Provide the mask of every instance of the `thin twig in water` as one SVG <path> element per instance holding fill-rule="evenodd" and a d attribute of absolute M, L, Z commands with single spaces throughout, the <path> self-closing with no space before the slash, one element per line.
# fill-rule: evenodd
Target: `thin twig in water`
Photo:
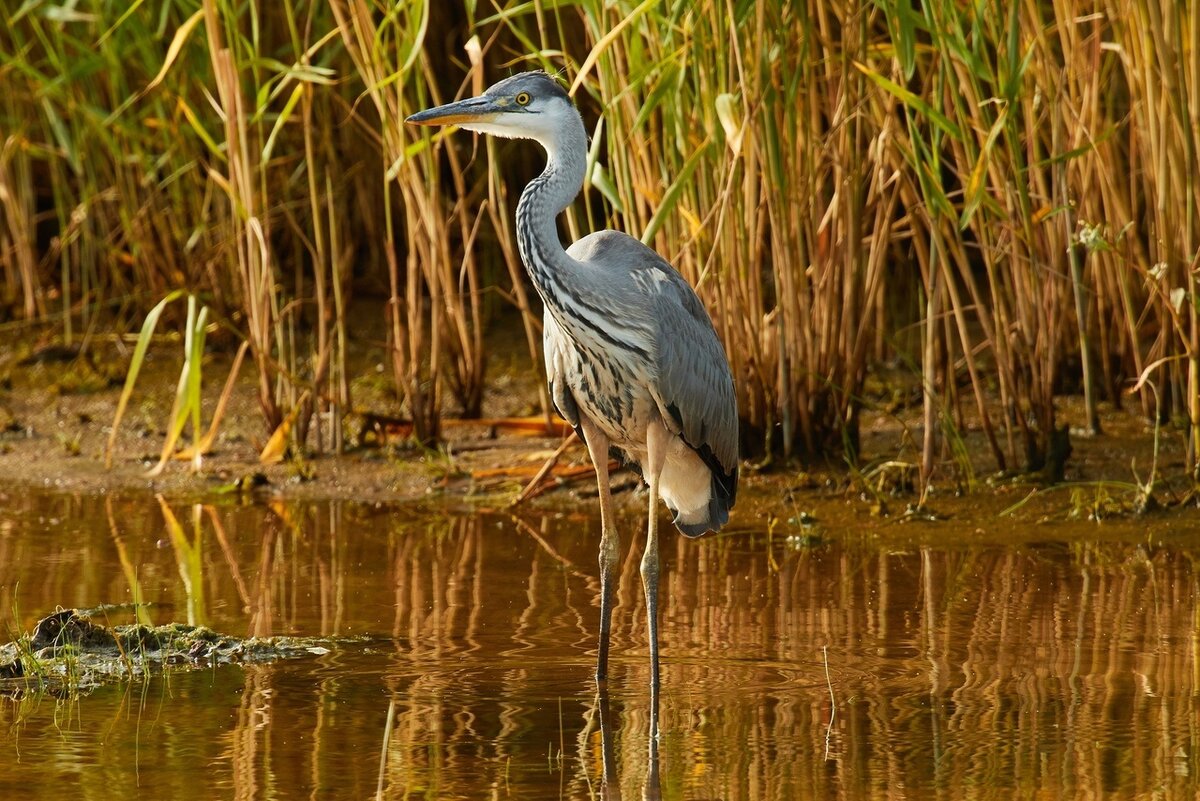
<path fill-rule="evenodd" d="M 394 696 L 390 701 L 386 720 L 383 740 L 381 750 L 377 786 L 376 800 L 382 801 L 388 749 L 391 736 L 394 724 L 396 702 Z"/>
<path fill-rule="evenodd" d="M 830 744 L 833 723 L 836 717 L 836 701 L 830 676 L 827 654 L 827 646 L 822 646 L 824 668 L 831 701 L 831 714 L 827 726 L 825 741 L 825 750 L 824 759 L 829 760 Z"/>

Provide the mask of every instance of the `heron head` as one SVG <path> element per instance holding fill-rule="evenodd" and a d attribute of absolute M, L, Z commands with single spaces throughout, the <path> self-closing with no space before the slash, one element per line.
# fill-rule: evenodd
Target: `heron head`
<path fill-rule="evenodd" d="M 526 138 L 545 142 L 566 121 L 577 115 L 566 92 L 556 80 L 543 71 L 532 71 L 511 76 L 492 85 L 482 95 L 421 111 L 408 117 L 407 122 L 420 125 L 456 125 L 471 131 L 509 138 Z"/>

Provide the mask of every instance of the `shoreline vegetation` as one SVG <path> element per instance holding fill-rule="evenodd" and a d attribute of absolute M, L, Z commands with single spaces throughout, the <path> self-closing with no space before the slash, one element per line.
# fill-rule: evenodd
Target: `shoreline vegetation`
<path fill-rule="evenodd" d="M 1131 410 L 1147 422 L 1146 440 L 1171 439 L 1170 479 L 1196 486 L 1200 432 L 1200 325 L 1197 292 L 1200 207 L 1200 12 L 1188 4 L 1134 0 L 1008 4 L 828 1 L 387 3 L 364 0 L 61 5 L 31 0 L 0 10 L 0 331 L 47 331 L 56 346 L 84 352 L 103 338 L 182 339 L 184 366 L 166 426 L 169 442 L 204 447 L 199 381 L 205 348 L 225 348 L 253 381 L 264 439 L 299 452 L 340 453 L 352 437 L 343 424 L 356 410 L 354 353 L 374 337 L 397 413 L 411 421 L 413 440 L 436 444 L 449 417 L 479 417 L 499 375 L 488 341 L 504 326 L 528 373 L 540 372 L 540 313 L 515 249 L 512 215 L 521 186 L 541 168 L 540 156 L 498 142 L 405 129 L 408 113 L 478 91 L 503 74 L 539 67 L 558 74 L 572 90 L 593 139 L 585 191 L 562 219 L 565 238 L 612 226 L 656 247 L 698 288 L 728 352 L 738 388 L 745 456 L 763 464 L 861 453 L 864 416 L 900 416 L 919 493 L 940 481 L 971 487 L 978 472 L 1029 472 L 1060 481 L 1071 449 L 1067 431 L 1104 437 L 1102 409 Z M 538 380 L 528 400 L 549 425 L 552 409 Z M 233 385 L 237 367 L 205 381 Z M 132 388 L 144 349 L 132 348 Z"/>

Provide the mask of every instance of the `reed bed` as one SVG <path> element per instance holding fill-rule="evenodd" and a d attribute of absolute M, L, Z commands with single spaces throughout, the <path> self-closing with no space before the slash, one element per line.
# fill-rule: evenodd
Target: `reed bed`
<path fill-rule="evenodd" d="M 336 448 L 349 396 L 347 344 L 374 336 L 384 340 L 397 395 L 421 440 L 435 441 L 443 414 L 479 415 L 487 379 L 486 329 L 520 319 L 532 364 L 538 365 L 539 312 L 511 243 L 515 195 L 540 164 L 529 148 L 409 131 L 401 120 L 415 109 L 475 91 L 510 71 L 543 66 L 570 83 L 593 135 L 587 185 L 565 223 L 571 237 L 601 226 L 621 228 L 658 248 L 696 285 L 726 346 L 737 381 L 746 452 L 781 457 L 858 452 L 859 417 L 872 406 L 866 378 L 879 365 L 898 365 L 915 378 L 923 439 L 919 460 L 925 485 L 946 465 L 965 467 L 963 432 L 977 431 L 996 468 L 1061 471 L 1066 423 L 1100 432 L 1100 404 L 1129 405 L 1187 437 L 1187 469 L 1195 478 L 1200 439 L 1200 323 L 1197 319 L 1197 150 L 1200 124 L 1200 12 L 1170 0 L 1036 0 L 1010 5 L 841 0 L 435 4 L 344 0 L 257 5 L 205 0 L 198 5 L 26 4 L 0 12 L 0 267 L 5 317 L 56 321 L 68 342 L 94 323 L 121 330 L 175 287 L 201 294 L 225 327 L 250 344 L 266 426 L 273 430 L 300 404 L 299 440 Z M 1085 420 L 1061 420 L 1055 401 L 1068 392 L 1086 396 Z"/>

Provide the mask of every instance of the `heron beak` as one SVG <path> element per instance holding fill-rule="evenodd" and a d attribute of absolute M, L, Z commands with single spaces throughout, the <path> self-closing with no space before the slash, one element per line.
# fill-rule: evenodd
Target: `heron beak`
<path fill-rule="evenodd" d="M 417 112 L 406 119 L 408 123 L 427 126 L 459 124 L 488 121 L 496 114 L 502 112 L 504 107 L 493 98 L 486 96 L 478 96 Z"/>

